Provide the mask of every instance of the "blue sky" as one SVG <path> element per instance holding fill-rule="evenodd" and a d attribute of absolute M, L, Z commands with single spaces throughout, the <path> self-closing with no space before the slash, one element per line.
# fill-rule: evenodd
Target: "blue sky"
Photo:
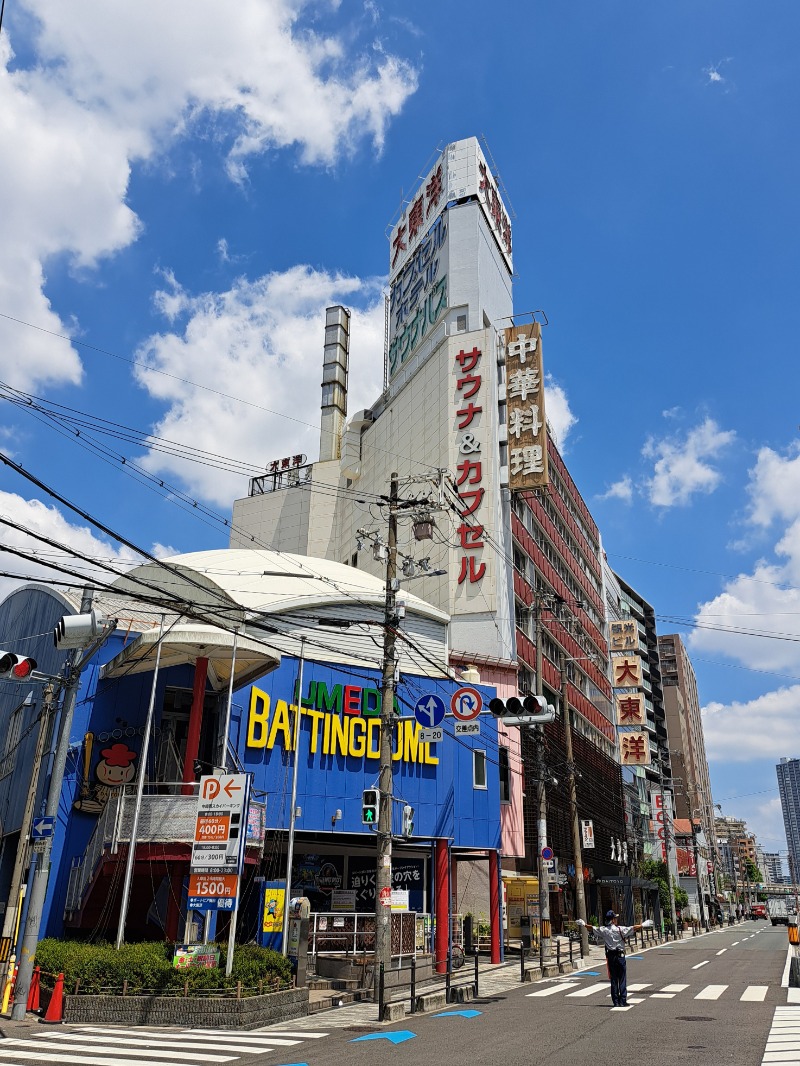
<path fill-rule="evenodd" d="M 773 765 L 781 755 L 800 755 L 795 726 L 800 689 L 800 471 L 794 309 L 800 253 L 797 44 L 800 14 L 795 2 L 571 2 L 544 4 L 450 2 L 243 0 L 225 9 L 202 0 L 110 7 L 99 0 L 7 0 L 0 41 L 0 186 L 4 235 L 0 255 L 0 379 L 15 389 L 245 464 L 238 475 L 105 437 L 103 442 L 223 517 L 266 461 L 297 451 L 316 457 L 323 307 L 337 301 L 354 308 L 350 409 L 369 405 L 380 389 L 387 228 L 404 194 L 448 140 L 484 135 L 514 211 L 515 310 L 546 310 L 544 355 L 551 384 L 551 413 L 568 464 L 601 529 L 611 565 L 655 605 L 662 630 L 686 633 L 703 700 L 715 802 L 749 821 L 768 850 L 785 850 Z M 221 527 L 168 500 L 7 402 L 0 413 L 0 446 L 27 468 L 147 549 L 187 551 L 226 543 Z M 11 471 L 0 471 L 0 513 L 92 554 L 126 559 Z M 3 557 L 6 571 L 36 574 L 35 564 Z"/>

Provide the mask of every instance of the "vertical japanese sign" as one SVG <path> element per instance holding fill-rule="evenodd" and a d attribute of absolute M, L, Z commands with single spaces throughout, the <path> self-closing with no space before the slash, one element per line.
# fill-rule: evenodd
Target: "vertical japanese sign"
<path fill-rule="evenodd" d="M 546 425 L 540 325 L 535 322 L 525 325 L 504 330 L 505 350 L 509 486 L 512 491 L 534 489 L 549 484 Z"/>
<path fill-rule="evenodd" d="M 610 621 L 609 626 L 609 646 L 611 651 L 628 652 L 638 650 L 638 635 L 636 623 L 632 620 L 623 620 L 619 621 Z"/>
<path fill-rule="evenodd" d="M 646 711 L 643 692 L 632 694 L 618 694 L 616 698 L 617 710 L 617 722 L 619 726 L 642 726 L 646 724 Z"/>
<path fill-rule="evenodd" d="M 645 766 L 650 765 L 650 757 L 649 738 L 647 732 L 627 732 L 620 735 L 620 761 L 623 766 Z"/>
<path fill-rule="evenodd" d="M 481 559 L 485 546 L 484 538 L 483 507 L 485 494 L 483 460 L 479 427 L 483 409 L 481 400 L 482 376 L 480 370 L 482 352 L 475 346 L 471 351 L 460 350 L 455 357 L 454 371 L 456 399 L 455 423 L 457 434 L 457 472 L 456 483 L 461 503 L 460 512 L 462 521 L 458 528 L 459 544 L 459 563 L 458 586 L 479 584 L 486 574 L 486 563 Z"/>

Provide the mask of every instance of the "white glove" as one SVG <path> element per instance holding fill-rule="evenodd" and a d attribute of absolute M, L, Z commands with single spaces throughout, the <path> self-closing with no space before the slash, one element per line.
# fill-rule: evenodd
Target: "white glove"
<path fill-rule="evenodd" d="M 654 926 L 654 921 L 650 919 L 643 921 L 642 924 L 642 928 L 653 928 Z"/>
<path fill-rule="evenodd" d="M 586 926 L 586 922 L 579 918 L 577 919 L 576 920 L 576 924 L 583 927 Z"/>

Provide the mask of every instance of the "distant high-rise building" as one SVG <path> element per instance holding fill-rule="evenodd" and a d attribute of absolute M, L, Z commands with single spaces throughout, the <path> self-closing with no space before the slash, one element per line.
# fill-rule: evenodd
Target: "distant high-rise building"
<path fill-rule="evenodd" d="M 664 700 L 667 716 L 667 727 L 672 758 L 673 777 L 682 780 L 682 784 L 676 787 L 676 813 L 678 818 L 692 818 L 701 822 L 705 836 L 715 853 L 714 810 L 696 679 L 687 651 L 680 635 L 659 635 L 658 647 L 661 666 Z"/>
<path fill-rule="evenodd" d="M 800 876 L 800 758 L 782 758 L 776 768 L 787 844 L 789 852 L 789 871 L 792 882 L 796 882 Z"/>
<path fill-rule="evenodd" d="M 767 882 L 771 884 L 783 884 L 787 880 L 785 875 L 782 858 L 779 853 L 763 852 L 764 869 L 762 871 Z"/>

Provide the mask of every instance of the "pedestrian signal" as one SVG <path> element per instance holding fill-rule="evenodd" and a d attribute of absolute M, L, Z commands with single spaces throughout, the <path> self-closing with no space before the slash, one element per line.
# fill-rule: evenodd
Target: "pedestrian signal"
<path fill-rule="evenodd" d="M 29 677 L 36 668 L 37 662 L 32 658 L 5 651 L 0 651 L 0 678 L 6 678 L 12 680 L 23 680 Z"/>
<path fill-rule="evenodd" d="M 89 613 L 63 616 L 54 628 L 53 639 L 56 648 L 65 649 L 72 649 L 86 647 L 102 634 L 108 623 L 104 618 L 92 609 Z"/>
<path fill-rule="evenodd" d="M 555 708 L 547 702 L 543 696 L 529 695 L 522 698 L 514 696 L 505 699 L 495 698 L 489 702 L 489 711 L 507 725 L 544 724 L 555 720 Z"/>
<path fill-rule="evenodd" d="M 380 802 L 380 793 L 378 789 L 367 789 L 363 791 L 362 804 L 362 823 L 369 825 L 377 825 L 379 816 Z"/>
<path fill-rule="evenodd" d="M 402 835 L 407 838 L 412 836 L 414 831 L 414 808 L 406 804 L 403 809 Z"/>

